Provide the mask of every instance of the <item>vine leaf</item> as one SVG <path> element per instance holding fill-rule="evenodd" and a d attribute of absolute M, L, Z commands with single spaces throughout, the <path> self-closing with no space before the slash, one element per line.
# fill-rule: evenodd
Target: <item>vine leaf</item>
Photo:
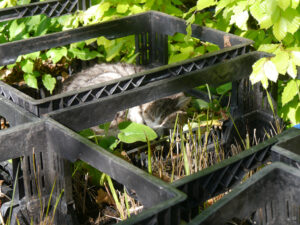
<path fill-rule="evenodd" d="M 43 84 L 48 91 L 52 94 L 53 91 L 55 87 L 56 81 L 56 79 L 49 74 L 45 74 L 42 76 L 42 80 Z"/>
<path fill-rule="evenodd" d="M 276 82 L 278 78 L 278 74 L 279 75 L 275 65 L 270 59 L 269 61 L 265 62 L 264 67 L 264 72 L 268 79 L 274 82 Z"/>
<path fill-rule="evenodd" d="M 236 23 L 235 24 L 242 30 L 247 30 L 247 23 L 249 16 L 248 11 L 244 11 L 240 12 L 236 14 L 231 17 L 230 24 Z"/>
<path fill-rule="evenodd" d="M 286 74 L 289 63 L 289 59 L 290 59 L 288 52 L 280 49 L 279 47 L 278 49 L 273 53 L 277 55 L 270 60 L 275 64 L 277 70 L 280 74 L 284 75 Z"/>
<path fill-rule="evenodd" d="M 288 103 L 293 100 L 293 98 L 297 95 L 299 90 L 298 89 L 299 84 L 300 86 L 300 81 L 298 80 L 299 81 L 294 80 L 290 80 L 284 88 L 283 92 L 282 93 L 282 105 L 286 105 Z"/>
<path fill-rule="evenodd" d="M 199 11 L 205 8 L 216 5 L 216 4 L 215 0 L 200 0 L 202 1 L 198 1 L 197 4 L 197 10 Z"/>
<path fill-rule="evenodd" d="M 295 64 L 294 61 L 290 60 L 288 66 L 287 71 L 288 75 L 294 79 L 296 78 L 297 74 L 297 69 Z"/>
<path fill-rule="evenodd" d="M 24 80 L 28 86 L 33 88 L 38 89 L 37 79 L 35 75 L 28 73 L 26 74 L 24 74 Z"/>
<path fill-rule="evenodd" d="M 129 6 L 129 4 L 123 3 L 119 3 L 117 6 L 117 12 L 120 13 L 124 13 L 128 10 Z"/>
<path fill-rule="evenodd" d="M 291 2 L 289 1 L 291 0 L 277 0 L 277 3 L 280 8 L 284 11 L 289 7 Z"/>
<path fill-rule="evenodd" d="M 23 72 L 28 73 L 32 73 L 34 68 L 34 64 L 33 61 L 29 60 L 30 59 L 26 59 L 22 61 L 21 61 L 20 65 Z"/>
<path fill-rule="evenodd" d="M 46 56 L 51 58 L 53 63 L 55 64 L 61 60 L 64 56 L 66 57 L 67 56 L 67 52 L 68 52 L 66 47 L 61 47 L 63 48 L 57 48 L 49 49 L 51 50 L 47 51 Z"/>

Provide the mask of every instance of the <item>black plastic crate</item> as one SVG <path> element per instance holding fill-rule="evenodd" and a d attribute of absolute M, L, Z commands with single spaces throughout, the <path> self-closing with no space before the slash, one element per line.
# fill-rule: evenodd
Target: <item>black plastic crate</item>
<path fill-rule="evenodd" d="M 300 130 L 292 128 L 257 145 L 239 154 L 225 160 L 213 166 L 191 175 L 183 178 L 172 183 L 172 185 L 188 195 L 188 198 L 182 206 L 181 212 L 185 220 L 190 220 L 199 214 L 199 207 L 203 205 L 206 201 L 220 194 L 227 192 L 233 187 L 239 184 L 247 173 L 259 167 L 273 162 L 282 161 L 282 157 L 284 157 L 286 162 L 290 165 L 299 168 L 298 166 L 300 161 L 300 155 L 292 154 L 287 150 L 280 151 L 273 149 L 274 145 L 288 139 L 300 139 Z"/>
<path fill-rule="evenodd" d="M 56 185 L 52 195 L 51 202 L 52 208 L 63 188 L 64 194 L 58 205 L 55 224 L 76 224 L 76 220 L 74 220 L 72 206 L 73 205 L 71 183 L 71 173 L 68 166 L 69 161 L 74 162 L 77 160 L 81 160 L 89 164 L 99 170 L 106 173 L 116 180 L 130 189 L 135 190 L 139 201 L 143 204 L 144 208 L 143 212 L 123 222 L 127 224 L 179 224 L 180 221 L 178 204 L 185 199 L 185 195 L 165 184 L 157 179 L 134 167 L 108 152 L 91 143 L 75 133 L 54 121 L 50 119 L 42 120 L 32 118 L 37 121 L 30 123 L 25 123 L 0 132 L 0 163 L 13 158 L 14 175 L 16 178 L 18 162 L 20 162 L 21 168 L 19 172 L 16 193 L 13 205 L 13 217 L 12 224 L 16 224 L 15 222 L 16 214 L 23 224 L 30 223 L 31 216 L 35 224 L 40 223 L 38 213 L 40 209 L 39 205 L 40 201 L 47 204 L 56 177 Z M 37 177 L 35 177 L 34 170 L 34 165 L 40 169 Z M 37 191 L 36 183 L 41 184 L 41 195 Z M 8 204 L 5 210 L 9 210 L 10 204 Z"/>
<path fill-rule="evenodd" d="M 296 225 L 300 224 L 300 191 L 299 187 L 300 183 L 300 175 L 299 170 L 281 163 L 275 163 L 264 168 L 255 174 L 241 185 L 235 188 L 229 193 L 216 203 L 203 212 L 188 224 L 210 224 L 220 225 L 235 224 L 280 225 L 287 224 L 292 225 Z"/>
<path fill-rule="evenodd" d="M 91 117 L 96 110 L 89 109 L 91 104 L 95 104 L 91 108 L 108 108 L 101 105 L 109 99 L 109 113 L 98 111 L 98 113 L 107 116 L 113 112 L 176 93 L 187 90 L 205 83 L 217 85 L 227 82 L 241 79 L 249 75 L 252 69 L 251 65 L 260 58 L 268 55 L 260 52 L 250 52 L 252 41 L 220 31 L 209 28 L 192 25 L 192 36 L 204 41 L 208 41 L 218 45 L 222 50 L 181 62 L 153 69 L 117 80 L 106 84 L 102 84 L 72 92 L 52 96 L 41 99 L 35 99 L 0 81 L 0 94 L 38 116 L 52 111 L 67 108 L 68 110 L 72 106 L 88 105 L 84 110 L 91 110 Z M 140 53 L 137 59 L 137 64 L 152 66 L 167 64 L 167 35 L 173 35 L 177 32 L 186 33 L 186 21 L 158 12 L 150 11 L 148 12 L 89 26 L 28 39 L 0 45 L 0 65 L 6 65 L 14 62 L 19 55 L 47 49 L 93 38 L 103 36 L 109 39 L 114 39 L 134 34 L 136 38 L 136 50 Z M 224 41 L 229 40 L 231 47 L 224 48 Z M 76 115 L 83 108 L 72 107 Z M 124 101 L 124 97 L 129 100 Z"/>
<path fill-rule="evenodd" d="M 16 19 L 43 14 L 47 15 L 49 17 L 55 17 L 67 14 L 76 12 L 78 10 L 85 10 L 91 5 L 90 1 L 82 0 L 66 0 L 62 1 L 58 0 L 46 0 L 48 1 L 39 2 L 33 1 L 33 3 L 17 6 L 0 9 L 0 22 L 5 21 Z"/>
<path fill-rule="evenodd" d="M 228 155 L 229 158 L 217 164 L 192 175 L 182 178 L 170 184 L 186 194 L 188 198 L 181 206 L 181 215 L 184 220 L 188 221 L 199 213 L 199 206 L 203 205 L 205 201 L 227 191 L 240 182 L 246 173 L 260 166 L 272 161 L 272 153 L 271 148 L 279 141 L 285 140 L 287 136 L 294 137 L 300 134 L 300 130 L 292 129 L 274 137 L 237 155 L 232 157 Z M 257 129 L 256 136 L 261 141 L 263 141 L 265 131 L 273 129 L 275 122 L 273 116 L 263 111 L 254 111 L 236 119 L 234 125 L 229 121 L 224 125 L 223 130 L 218 136 L 221 138 L 220 141 L 226 149 L 235 140 L 239 141 L 239 135 L 240 135 L 244 139 L 248 130 L 251 140 L 251 132 L 255 129 Z M 300 162 L 300 158 L 290 157 L 291 164 Z M 60 121 L 63 125 L 70 126 L 69 121 L 66 119 Z M 57 115 L 61 115 L 61 112 L 54 112 L 50 115 L 56 118 Z M 236 128 L 238 129 L 240 134 L 236 134 Z M 147 157 L 140 157 L 143 158 L 147 161 Z M 144 150 L 148 150 L 146 146 Z"/>
<path fill-rule="evenodd" d="M 272 148 L 272 160 L 274 161 L 278 161 L 283 162 L 289 165 L 293 165 L 295 167 L 300 169 L 300 164 L 299 160 L 295 161 L 292 159 L 299 159 L 300 155 L 300 137 L 298 136 L 294 137 L 292 136 L 286 135 L 284 139 L 280 142 L 274 146 Z"/>
<path fill-rule="evenodd" d="M 4 120 L 2 121 L 11 127 L 18 125 L 27 123 L 32 122 L 37 120 L 37 118 L 32 115 L 32 114 L 21 108 L 16 106 L 15 104 L 1 96 L 0 97 L 0 117 Z M 0 129 L 1 131 L 1 127 Z"/>

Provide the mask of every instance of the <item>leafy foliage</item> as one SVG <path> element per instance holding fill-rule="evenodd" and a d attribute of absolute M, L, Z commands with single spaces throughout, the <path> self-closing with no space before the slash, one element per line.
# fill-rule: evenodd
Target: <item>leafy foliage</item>
<path fill-rule="evenodd" d="M 223 30 L 229 32 L 229 31 L 241 36 L 251 39 L 255 41 L 254 47 L 260 51 L 264 51 L 273 54 L 273 57 L 265 58 L 258 60 L 253 66 L 253 71 L 250 77 L 252 83 L 261 82 L 264 88 L 268 89 L 270 81 L 276 82 L 280 79 L 289 80 L 286 82 L 281 82 L 281 87 L 279 87 L 279 113 L 285 120 L 295 124 L 300 122 L 300 98 L 298 94 L 299 89 L 296 85 L 299 81 L 297 78 L 297 68 L 300 64 L 300 47 L 299 49 L 300 35 L 299 27 L 300 25 L 300 9 L 298 0 L 284 1 L 286 0 L 221 0 L 217 1 L 209 0 L 198 0 L 197 5 L 184 15 L 188 23 L 196 23 Z M 200 10 L 205 10 L 212 6 L 216 7 L 214 12 L 208 11 L 206 12 L 196 13 Z"/>

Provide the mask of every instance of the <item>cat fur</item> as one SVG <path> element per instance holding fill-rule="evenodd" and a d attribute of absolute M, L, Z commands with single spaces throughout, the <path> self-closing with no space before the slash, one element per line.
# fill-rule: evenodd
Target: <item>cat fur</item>
<path fill-rule="evenodd" d="M 182 92 L 174 95 L 153 101 L 128 109 L 127 115 L 127 119 L 133 122 L 147 125 L 156 131 L 159 136 L 165 134 L 168 130 L 173 128 L 175 123 L 177 114 L 179 115 L 179 123 L 183 122 L 186 118 L 186 110 L 192 98 L 185 96 Z M 59 93 L 62 93 L 75 90 L 97 84 L 110 81 L 146 70 L 143 67 L 130 64 L 120 63 L 102 63 L 100 64 L 96 64 L 89 68 L 83 70 L 71 76 L 65 80 Z M 111 123 L 111 127 L 109 135 L 115 136 L 118 132 L 117 128 L 117 124 L 125 120 L 126 110 L 117 113 L 114 119 Z M 95 127 L 94 130 L 97 134 L 102 134 L 104 130 Z"/>

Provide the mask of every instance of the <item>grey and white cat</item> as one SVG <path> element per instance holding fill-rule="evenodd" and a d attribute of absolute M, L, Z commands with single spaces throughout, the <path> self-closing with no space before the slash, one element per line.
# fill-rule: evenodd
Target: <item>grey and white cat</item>
<path fill-rule="evenodd" d="M 144 124 L 150 127 L 156 131 L 158 135 L 162 135 L 167 130 L 172 129 L 174 126 L 177 114 L 179 114 L 179 122 L 184 120 L 186 116 L 186 109 L 191 100 L 191 97 L 187 97 L 182 93 L 174 95 L 150 102 L 128 109 L 127 118 L 133 122 Z M 71 76 L 64 81 L 60 93 L 75 90 L 104 82 L 106 82 L 143 71 L 145 68 L 131 64 L 119 63 L 112 64 L 106 63 L 97 64 L 87 69 L 82 70 L 82 71 Z M 111 124 L 112 130 L 117 127 L 117 124 L 125 119 L 125 111 L 120 111 L 115 117 Z M 113 130 L 112 135 L 115 133 Z"/>

